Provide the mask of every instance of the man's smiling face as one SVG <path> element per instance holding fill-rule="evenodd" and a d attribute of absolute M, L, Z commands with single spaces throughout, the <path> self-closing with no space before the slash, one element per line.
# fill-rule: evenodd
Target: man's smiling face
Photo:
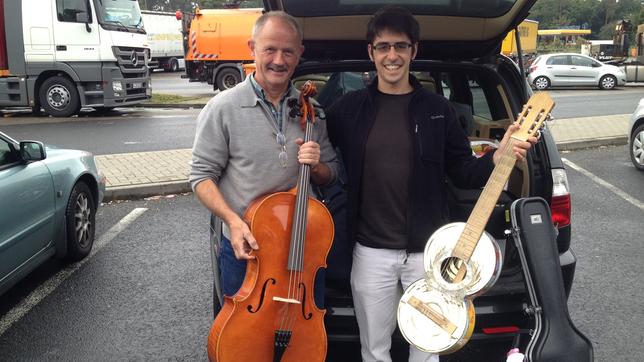
<path fill-rule="evenodd" d="M 409 91 L 409 83 L 408 79 L 411 60 L 416 57 L 417 44 L 412 44 L 407 35 L 403 34 L 389 32 L 385 29 L 374 37 L 373 43 L 368 45 L 368 50 L 371 60 L 374 61 L 378 76 L 379 88 L 383 92 L 392 94 L 405 93 Z M 404 44 L 408 46 L 402 50 Z"/>

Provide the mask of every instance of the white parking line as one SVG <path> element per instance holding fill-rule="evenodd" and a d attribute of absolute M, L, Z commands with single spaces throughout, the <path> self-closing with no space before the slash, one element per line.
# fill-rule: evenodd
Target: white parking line
<path fill-rule="evenodd" d="M 55 290 L 63 282 L 110 242 L 122 231 L 147 210 L 147 208 L 136 208 L 114 225 L 104 234 L 95 241 L 91 253 L 85 258 L 75 263 L 71 264 L 54 275 L 33 291 L 23 300 L 0 319 L 0 336 L 2 336 L 12 325 L 18 321 L 45 298 Z"/>
<path fill-rule="evenodd" d="M 600 185 L 605 187 L 623 199 L 644 211 L 644 203 L 632 197 L 627 193 L 623 191 L 617 187 L 602 179 L 587 170 L 564 158 L 562 158 L 563 162 L 568 166 L 583 174 L 589 178 L 596 183 Z"/>

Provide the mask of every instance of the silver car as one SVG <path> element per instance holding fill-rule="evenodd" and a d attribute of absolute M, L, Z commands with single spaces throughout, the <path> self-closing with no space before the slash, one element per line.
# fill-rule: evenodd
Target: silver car
<path fill-rule="evenodd" d="M 91 251 L 95 235 L 95 222 L 96 210 L 102 199 L 105 189 L 105 177 L 99 172 L 93 155 L 89 152 L 48 147 L 37 141 L 27 141 L 17 142 L 0 131 L 0 295 L 41 263 L 54 256 L 73 261 L 86 257 Z"/>
<path fill-rule="evenodd" d="M 644 171 L 644 98 L 640 99 L 638 106 L 631 117 L 628 138 L 629 136 L 629 153 L 632 162 L 637 169 Z"/>
<path fill-rule="evenodd" d="M 557 53 L 538 56 L 528 69 L 528 81 L 538 90 L 545 90 L 552 86 L 597 86 L 601 89 L 612 89 L 618 86 L 623 86 L 626 82 L 626 76 L 623 70 L 615 66 L 602 63 L 590 57 L 584 55 L 573 53 Z"/>

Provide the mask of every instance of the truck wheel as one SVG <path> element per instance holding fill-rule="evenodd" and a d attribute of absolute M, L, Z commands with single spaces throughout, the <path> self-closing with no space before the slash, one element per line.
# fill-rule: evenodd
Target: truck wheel
<path fill-rule="evenodd" d="M 39 100 L 46 113 L 55 117 L 68 117 L 78 112 L 80 108 L 80 99 L 75 84 L 66 77 L 58 76 L 53 76 L 44 81 L 39 90 Z"/>
<path fill-rule="evenodd" d="M 239 70 L 231 68 L 224 68 L 218 72 L 216 80 L 216 84 L 219 90 L 222 91 L 229 89 L 233 87 L 241 81 L 241 75 Z"/>
<path fill-rule="evenodd" d="M 179 70 L 179 66 L 178 61 L 176 58 L 172 58 L 170 61 L 170 65 L 169 70 L 171 72 L 176 72 Z"/>

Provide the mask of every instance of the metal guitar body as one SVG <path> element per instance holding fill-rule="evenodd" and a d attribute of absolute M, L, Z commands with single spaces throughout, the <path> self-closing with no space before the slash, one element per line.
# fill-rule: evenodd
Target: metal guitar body
<path fill-rule="evenodd" d="M 424 265 L 427 276 L 411 284 L 404 293 L 399 304 L 397 315 L 399 328 L 406 340 L 421 350 L 432 353 L 445 354 L 451 353 L 461 348 L 469 339 L 473 331 L 475 315 L 472 298 L 483 293 L 497 281 L 501 269 L 502 258 L 498 244 L 490 234 L 484 231 L 469 260 L 465 261 L 452 257 L 454 248 L 465 227 L 465 223 L 458 222 L 445 225 L 432 234 L 424 250 Z M 462 280 L 455 282 L 453 280 L 458 270 L 458 264 L 465 262 L 466 272 Z"/>

